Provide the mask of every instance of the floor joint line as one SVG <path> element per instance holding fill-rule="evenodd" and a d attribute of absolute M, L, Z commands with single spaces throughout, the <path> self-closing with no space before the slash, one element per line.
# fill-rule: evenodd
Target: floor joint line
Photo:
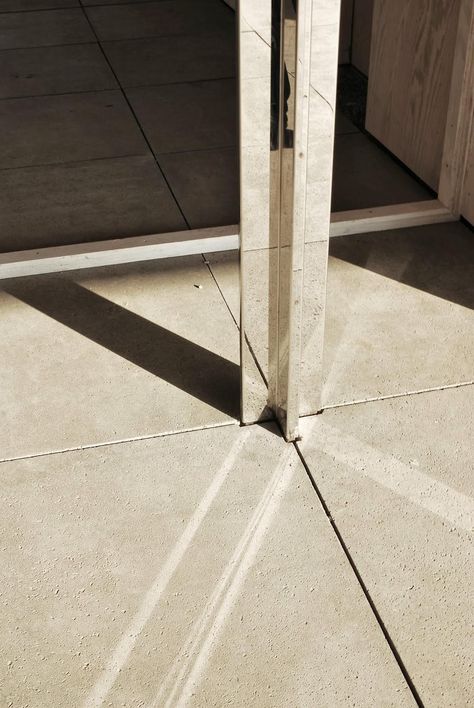
<path fill-rule="evenodd" d="M 94 36 L 101 53 L 103 57 L 110 69 L 119 87 L 119 89 L 127 105 L 156 164 L 182 217 L 188 229 L 192 228 L 167 178 L 163 169 L 159 163 L 156 155 L 142 125 L 138 118 L 135 111 L 117 74 L 108 57 L 102 44 L 102 41 L 97 33 L 93 24 L 82 1 L 80 0 L 80 6 L 83 14 Z"/>
<path fill-rule="evenodd" d="M 331 526 L 351 568 L 385 639 L 415 701 L 419 708 L 424 708 L 424 705 L 414 683 L 392 638 L 377 608 L 349 550 L 339 529 L 321 492 L 298 443 L 294 442 L 293 444 L 297 454 L 303 466 L 325 514 Z"/>
<path fill-rule="evenodd" d="M 455 389 L 474 385 L 474 380 L 470 380 L 453 384 L 440 385 L 440 386 L 403 392 L 375 397 L 327 405 L 322 407 L 317 413 L 320 414 L 327 410 L 373 402 L 383 401 L 428 393 Z M 301 417 L 310 417 L 315 414 L 309 414 Z"/>
<path fill-rule="evenodd" d="M 102 448 L 125 444 L 174 436 L 184 434 L 209 430 L 225 427 L 239 426 L 241 424 L 236 420 L 230 420 L 206 425 L 184 428 L 180 430 L 159 432 L 146 435 L 132 437 L 74 446 L 47 451 L 16 456 L 0 459 L 0 464 L 56 455 L 72 452 L 79 452 L 93 449 Z"/>

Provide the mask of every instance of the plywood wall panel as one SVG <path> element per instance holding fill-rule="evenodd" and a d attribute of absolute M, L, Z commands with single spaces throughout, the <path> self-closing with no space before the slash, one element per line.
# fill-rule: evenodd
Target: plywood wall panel
<path fill-rule="evenodd" d="M 352 28 L 354 0 L 342 0 L 341 5 L 340 35 L 339 46 L 339 64 L 346 64 L 350 63 L 351 59 Z"/>
<path fill-rule="evenodd" d="M 374 7 L 374 0 L 354 0 L 354 5 L 352 35 L 352 50 L 351 54 L 352 64 L 360 71 L 368 77 L 369 71 L 370 55 L 372 28 L 372 19 Z"/>
<path fill-rule="evenodd" d="M 452 65 L 456 38 L 459 0 L 375 0 L 372 30 L 372 44 L 369 74 L 369 85 L 366 128 L 422 179 L 437 192 L 438 188 L 448 105 Z"/>
<path fill-rule="evenodd" d="M 471 141 L 467 166 L 466 176 L 465 177 L 461 208 L 461 214 L 474 226 L 474 131 L 471 135 Z"/>

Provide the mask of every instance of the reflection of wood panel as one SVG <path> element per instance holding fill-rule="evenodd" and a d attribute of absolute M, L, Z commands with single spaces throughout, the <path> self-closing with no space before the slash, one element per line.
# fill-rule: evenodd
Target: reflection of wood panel
<path fill-rule="evenodd" d="M 341 16 L 339 50 L 339 64 L 347 64 L 351 63 L 359 69 L 363 74 L 368 75 L 369 67 L 372 16 L 374 0 L 342 0 L 341 5 Z"/>
<path fill-rule="evenodd" d="M 451 81 L 451 89 L 439 192 L 439 199 L 455 214 L 462 214 L 474 224 L 474 5 L 473 0 L 459 0 L 459 18 Z"/>
<path fill-rule="evenodd" d="M 461 214 L 474 226 L 474 131 L 472 132 L 467 169 L 464 184 L 461 208 Z"/>
<path fill-rule="evenodd" d="M 352 63 L 357 69 L 367 76 L 369 72 L 370 53 L 372 26 L 372 18 L 374 6 L 374 0 L 354 0 L 353 28 L 352 29 Z"/>
<path fill-rule="evenodd" d="M 453 57 L 456 37 L 459 0 L 375 0 L 369 79 L 369 89 L 366 128 L 428 184 L 434 189 L 438 188 L 447 112 Z"/>
<path fill-rule="evenodd" d="M 350 63 L 351 57 L 352 30 L 353 8 L 354 0 L 342 0 L 341 5 L 340 37 L 339 42 L 339 64 L 346 64 Z"/>

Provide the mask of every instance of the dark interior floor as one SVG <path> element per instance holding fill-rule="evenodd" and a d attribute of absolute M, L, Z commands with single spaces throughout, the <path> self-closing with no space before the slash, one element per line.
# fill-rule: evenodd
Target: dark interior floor
<path fill-rule="evenodd" d="M 238 223 L 239 215 L 235 64 L 235 13 L 221 0 L 169 0 L 116 2 L 108 0 L 0 0 L 0 113 L 3 129 L 0 135 L 0 252 Z M 346 111 L 338 114 L 335 159 L 333 210 L 338 211 L 430 198 L 430 194 L 348 118 Z"/>
<path fill-rule="evenodd" d="M 0 148 L 2 190 L 0 194 L 0 252 L 187 229 L 238 221 L 237 196 L 235 81 L 235 15 L 221 0 L 159 0 L 155 2 L 112 3 L 103 0 L 0 0 Z"/>
<path fill-rule="evenodd" d="M 367 98 L 367 78 L 351 65 L 341 65 L 339 69 L 337 93 L 337 110 L 332 211 L 341 211 L 367 208 L 430 199 L 435 196 L 433 192 L 410 173 L 407 169 L 364 130 Z"/>

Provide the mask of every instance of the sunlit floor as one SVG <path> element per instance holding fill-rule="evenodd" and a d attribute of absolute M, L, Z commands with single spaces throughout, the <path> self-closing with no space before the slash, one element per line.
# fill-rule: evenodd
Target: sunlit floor
<path fill-rule="evenodd" d="M 472 704 L 472 529 L 474 520 L 472 444 L 474 413 L 472 232 L 458 223 L 389 233 L 334 239 L 331 244 L 323 415 L 305 418 L 299 450 L 283 442 L 274 425 L 238 427 L 237 265 L 234 253 L 179 259 L 4 282 L 0 300 L 2 335 L 0 342 L 1 572 L 0 705 L 16 707 L 227 705 L 269 707 L 305 706 L 466 706 Z"/>

